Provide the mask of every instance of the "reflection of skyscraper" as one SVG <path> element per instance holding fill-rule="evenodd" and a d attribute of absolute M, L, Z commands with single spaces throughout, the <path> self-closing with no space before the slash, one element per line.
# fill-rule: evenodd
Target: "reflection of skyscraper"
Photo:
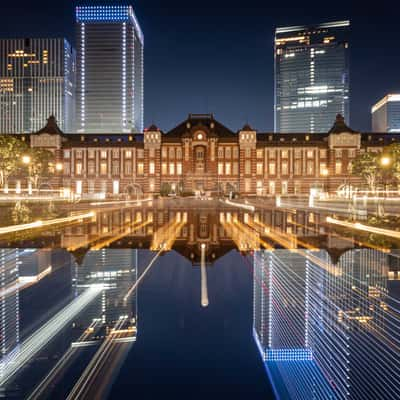
<path fill-rule="evenodd" d="M 75 105 L 75 52 L 65 39 L 0 39 L 0 133 L 15 133 L 19 134 L 35 132 L 41 129 L 50 115 L 55 115 L 61 130 L 72 131 Z"/>
<path fill-rule="evenodd" d="M 78 132 L 101 133 L 143 132 L 143 51 L 144 41 L 141 29 L 131 6 L 84 6 L 76 8 L 77 36 L 77 61 L 78 69 L 77 82 L 77 127 Z"/>
<path fill-rule="evenodd" d="M 90 251 L 86 256 L 82 265 L 77 267 L 77 283 L 79 287 L 84 288 L 91 285 L 102 284 L 104 288 L 101 297 L 100 311 L 98 305 L 93 307 L 93 318 L 100 318 L 107 327 L 112 328 L 121 317 L 127 318 L 132 326 L 136 327 L 136 304 L 135 297 L 128 302 L 124 302 L 124 298 L 128 291 L 136 281 L 137 267 L 137 250 L 123 249 L 119 250 L 113 249 L 105 249 L 97 251 Z"/>
<path fill-rule="evenodd" d="M 328 132 L 331 127 L 331 122 L 339 112 L 349 122 L 349 76 L 348 53 L 348 37 L 349 21 L 341 21 L 310 26 L 298 26 L 277 28 L 275 39 L 275 132 L 289 133 L 308 132 Z"/>
<path fill-rule="evenodd" d="M 0 317 L 0 349 L 1 353 L 0 370 L 0 374 L 2 377 L 3 367 L 7 364 L 5 358 L 17 349 L 19 342 L 20 329 L 19 324 L 19 290 L 18 285 L 19 255 L 19 251 L 15 249 L 5 250 L 7 249 L 0 249 L 0 308 L 1 312 Z"/>
<path fill-rule="evenodd" d="M 389 269 L 388 254 L 372 249 L 355 249 L 344 253 L 337 264 L 333 264 L 329 255 L 325 250 L 292 252 L 283 250 L 255 255 L 254 288 L 254 321 L 255 335 L 272 379 L 279 380 L 282 398 L 333 399 L 396 399 L 400 397 L 398 386 L 393 378 L 400 373 L 399 359 L 400 355 L 400 314 L 398 310 L 399 297 L 391 297 L 386 283 Z M 264 278 L 263 291 L 259 283 Z M 304 343 L 303 351 L 298 347 Z"/>

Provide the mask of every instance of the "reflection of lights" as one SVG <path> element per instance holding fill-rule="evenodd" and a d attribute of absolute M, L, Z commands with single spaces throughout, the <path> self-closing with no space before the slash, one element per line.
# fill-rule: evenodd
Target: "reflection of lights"
<path fill-rule="evenodd" d="M 207 280 L 206 261 L 205 249 L 206 251 L 206 244 L 204 243 L 202 244 L 201 245 L 201 295 L 201 304 L 203 308 L 205 308 L 209 306 L 208 288 Z"/>
<path fill-rule="evenodd" d="M 70 303 L 28 338 L 20 345 L 19 349 L 16 353 L 2 359 L 0 363 L 3 374 L 0 380 L 0 385 L 4 385 L 11 378 L 36 354 L 58 334 L 62 328 L 63 328 L 95 299 L 103 290 L 103 285 L 93 285 Z"/>
<path fill-rule="evenodd" d="M 93 212 L 89 212 L 91 213 L 81 214 L 69 217 L 43 221 L 38 221 L 31 223 L 19 225 L 16 225 L 0 228 L 0 235 L 3 234 L 14 233 L 32 229 L 46 227 L 54 225 L 64 224 L 66 223 L 78 221 L 89 218 L 93 218 L 96 214 Z"/>
<path fill-rule="evenodd" d="M 331 217 L 326 218 L 327 223 L 328 223 L 348 228 L 359 230 L 364 232 L 373 233 L 380 235 L 386 236 L 397 239 L 400 239 L 400 232 L 398 231 L 380 228 L 375 227 L 362 224 L 358 222 L 354 223 L 339 220 Z"/>
<path fill-rule="evenodd" d="M 28 163 L 29 165 L 31 161 L 31 157 L 26 155 L 22 157 L 22 162 L 27 165 Z"/>
<path fill-rule="evenodd" d="M 233 202 L 229 200 L 226 200 L 221 202 L 225 202 L 223 203 L 236 207 L 240 208 L 254 212 L 255 211 L 255 207 L 251 205 L 245 204 L 243 203 Z"/>
<path fill-rule="evenodd" d="M 56 170 L 59 172 L 63 170 L 63 166 L 62 163 L 56 163 Z"/>

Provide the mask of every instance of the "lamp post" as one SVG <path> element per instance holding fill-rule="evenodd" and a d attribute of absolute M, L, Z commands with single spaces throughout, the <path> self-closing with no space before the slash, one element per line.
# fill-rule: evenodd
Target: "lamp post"
<path fill-rule="evenodd" d="M 22 158 L 22 163 L 28 167 L 28 194 L 31 195 L 32 195 L 32 191 L 31 172 L 31 157 L 28 155 L 24 155 Z"/>
<path fill-rule="evenodd" d="M 390 167 L 392 163 L 392 158 L 388 155 L 382 155 L 382 156 L 379 161 L 381 168 L 382 166 L 383 174 L 384 192 L 384 196 L 383 203 L 385 202 L 388 190 L 388 178 L 387 174 Z M 384 205 L 380 203 L 379 199 L 380 197 L 379 195 L 378 197 L 378 216 L 384 216 L 385 214 L 384 209 Z"/>

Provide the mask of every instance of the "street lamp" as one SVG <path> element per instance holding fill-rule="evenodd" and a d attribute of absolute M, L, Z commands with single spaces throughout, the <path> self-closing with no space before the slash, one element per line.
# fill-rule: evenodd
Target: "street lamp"
<path fill-rule="evenodd" d="M 388 167 L 391 163 L 391 158 L 388 156 L 382 156 L 382 158 L 380 160 L 381 166 L 384 167 Z"/>
<path fill-rule="evenodd" d="M 32 195 L 32 190 L 31 173 L 31 157 L 28 155 L 24 155 L 23 157 L 22 155 L 22 160 L 23 164 L 27 165 L 29 167 L 28 172 L 29 175 L 28 180 L 28 194 L 31 195 Z"/>

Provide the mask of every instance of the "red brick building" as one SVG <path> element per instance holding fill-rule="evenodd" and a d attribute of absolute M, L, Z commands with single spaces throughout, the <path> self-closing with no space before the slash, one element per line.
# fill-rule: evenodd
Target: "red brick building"
<path fill-rule="evenodd" d="M 22 136 L 34 147 L 43 147 L 55 152 L 57 160 L 63 167 L 58 176 L 41 184 L 54 189 L 64 188 L 84 197 L 113 196 L 128 194 L 157 194 L 167 189 L 177 192 L 205 191 L 223 193 L 238 192 L 242 195 L 289 195 L 309 193 L 310 188 L 317 187 L 330 191 L 335 190 L 342 184 L 356 182 L 357 178 L 349 176 L 349 164 L 360 151 L 381 151 L 384 146 L 400 139 L 400 135 L 356 132 L 348 127 L 339 114 L 330 132 L 317 134 L 302 133 L 294 134 L 260 133 L 246 125 L 237 132 L 233 132 L 209 115 L 191 114 L 186 120 L 170 131 L 165 133 L 153 125 L 142 134 L 67 134 L 60 131 L 54 119 L 50 118 L 46 127 L 34 134 Z M 19 186 L 24 187 L 24 183 L 20 181 Z"/>

